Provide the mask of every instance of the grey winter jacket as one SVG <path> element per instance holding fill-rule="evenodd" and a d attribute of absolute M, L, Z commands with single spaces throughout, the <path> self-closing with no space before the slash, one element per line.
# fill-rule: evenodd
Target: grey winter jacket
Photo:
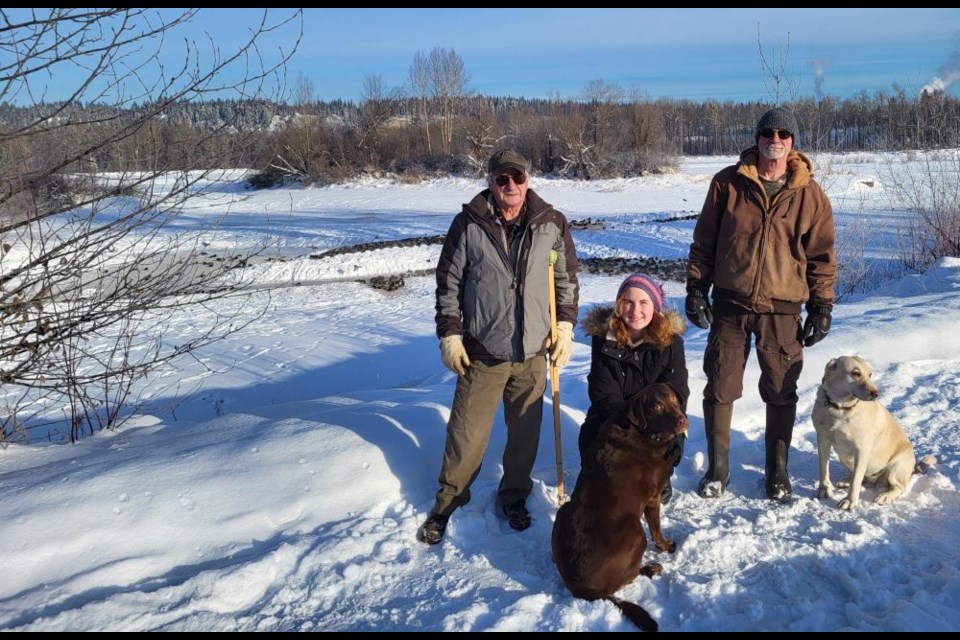
<path fill-rule="evenodd" d="M 490 358 L 507 361 L 522 361 L 545 352 L 544 342 L 550 331 L 548 267 L 550 249 L 555 249 L 559 257 L 554 265 L 557 314 L 557 321 L 577 322 L 579 291 L 577 276 L 578 262 L 568 222 L 564 216 L 530 189 L 527 193 L 524 214 L 526 223 L 516 261 L 511 260 L 506 233 L 495 212 L 490 190 L 484 190 L 466 204 L 452 222 L 443 245 L 436 272 L 436 321 L 438 337 L 461 335 L 470 358 Z"/>

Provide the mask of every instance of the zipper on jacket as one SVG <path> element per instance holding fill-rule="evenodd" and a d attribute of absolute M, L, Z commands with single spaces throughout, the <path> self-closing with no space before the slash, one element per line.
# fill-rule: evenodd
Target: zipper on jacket
<path fill-rule="evenodd" d="M 501 245 L 508 257 L 509 256 L 510 250 L 509 239 L 507 235 L 507 231 L 502 222 L 501 223 L 499 219 L 495 222 L 498 226 L 500 234 Z"/>
<path fill-rule="evenodd" d="M 467 212 L 490 239 L 491 243 L 497 250 L 504 264 L 509 267 L 511 263 L 508 252 L 504 248 L 506 242 L 505 229 L 494 216 L 493 224 L 495 228 L 491 230 L 490 226 L 483 217 L 477 214 L 471 209 L 465 209 Z M 499 229 L 500 242 L 497 241 L 497 233 Z"/>
<path fill-rule="evenodd" d="M 530 225 L 529 219 L 518 240 L 520 244 L 517 253 L 515 265 L 513 265 L 515 277 L 521 273 L 520 266 L 528 264 L 530 248 L 532 241 L 528 242 L 529 237 L 532 235 L 534 225 Z M 522 289 L 522 281 L 521 286 Z"/>
<path fill-rule="evenodd" d="M 761 232 L 760 236 L 758 262 L 751 294 L 751 307 L 755 309 L 759 297 L 760 281 L 763 271 L 763 267 L 766 250 L 768 225 L 769 211 L 763 200 L 758 197 L 760 201 L 761 217 Z M 761 195 L 765 197 L 767 201 L 770 201 L 763 189 L 761 184 L 754 185 L 761 190 L 762 194 L 753 193 L 756 196 Z"/>
<path fill-rule="evenodd" d="M 528 216 L 527 222 L 518 241 L 520 244 L 517 252 L 516 261 L 513 267 L 514 280 L 517 284 L 516 311 L 516 319 L 520 334 L 520 354 L 521 362 L 525 358 L 524 343 L 524 313 L 525 271 L 521 271 L 521 265 L 528 265 L 530 248 L 532 244 L 532 235 L 534 227 Z"/>
<path fill-rule="evenodd" d="M 760 280 L 762 275 L 767 245 L 767 238 L 769 234 L 769 228 L 772 224 L 775 217 L 774 208 L 775 203 L 779 204 L 785 199 L 782 197 L 788 190 L 785 185 L 773 198 L 766 197 L 769 203 L 769 207 L 765 209 L 761 207 L 762 215 L 762 219 L 760 243 L 760 249 L 758 259 L 758 266 L 752 289 L 751 302 L 751 306 L 755 307 L 759 298 Z M 759 185 L 762 191 L 762 185 Z"/>

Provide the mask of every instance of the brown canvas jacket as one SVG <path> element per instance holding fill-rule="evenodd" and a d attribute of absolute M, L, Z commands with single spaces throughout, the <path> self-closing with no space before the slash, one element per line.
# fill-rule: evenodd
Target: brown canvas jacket
<path fill-rule="evenodd" d="M 687 270 L 688 279 L 705 289 L 712 284 L 714 300 L 728 300 L 757 313 L 798 313 L 803 302 L 833 304 L 837 270 L 834 242 L 835 230 L 831 203 L 813 177 L 811 160 L 795 149 L 788 157 L 789 179 L 784 189 L 769 201 L 758 174 L 759 149 L 752 147 L 743 152 L 739 162 L 718 172 L 712 180 L 693 234 Z"/>

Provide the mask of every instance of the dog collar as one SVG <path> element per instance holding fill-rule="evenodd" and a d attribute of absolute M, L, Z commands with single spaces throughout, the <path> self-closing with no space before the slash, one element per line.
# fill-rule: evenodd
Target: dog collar
<path fill-rule="evenodd" d="M 831 399 L 824 389 L 825 404 L 829 407 L 833 408 L 837 410 L 844 411 L 852 409 L 860 400 L 854 396 L 851 403 L 846 404 L 835 402 Z"/>

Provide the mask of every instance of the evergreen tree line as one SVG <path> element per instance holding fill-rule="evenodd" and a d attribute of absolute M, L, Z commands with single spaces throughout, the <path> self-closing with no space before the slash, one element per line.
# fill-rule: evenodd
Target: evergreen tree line
<path fill-rule="evenodd" d="M 482 175 L 485 160 L 495 148 L 511 146 L 530 158 L 537 173 L 577 179 L 594 179 L 632 176 L 673 169 L 683 155 L 734 155 L 753 144 L 754 125 L 771 103 L 648 99 L 636 92 L 628 96 L 617 86 L 595 81 L 581 99 L 534 99 L 461 95 L 413 97 L 386 95 L 375 86 L 362 101 L 303 101 L 295 105 L 264 100 L 219 100 L 171 103 L 132 135 L 118 136 L 114 144 L 97 145 L 94 152 L 64 171 L 135 171 L 147 166 L 165 166 L 171 169 L 208 169 L 242 166 L 259 170 L 262 184 L 273 184 L 284 178 L 323 184 L 344 181 L 362 174 L 390 173 L 413 179 L 436 174 Z M 913 96 L 895 85 L 891 92 L 861 93 L 849 99 L 802 99 L 782 103 L 796 113 L 800 127 L 798 148 L 808 152 L 890 151 L 960 147 L 960 100 L 942 91 Z M 58 115 L 49 128 L 17 142 L 31 146 L 29 155 L 38 158 L 56 157 L 64 135 L 102 139 L 111 128 L 120 130 L 155 106 L 141 105 L 126 109 L 96 105 L 50 103 L 24 108 L 0 104 L 0 128 L 9 132 L 46 110 Z M 61 126 L 74 117 L 82 126 Z"/>

